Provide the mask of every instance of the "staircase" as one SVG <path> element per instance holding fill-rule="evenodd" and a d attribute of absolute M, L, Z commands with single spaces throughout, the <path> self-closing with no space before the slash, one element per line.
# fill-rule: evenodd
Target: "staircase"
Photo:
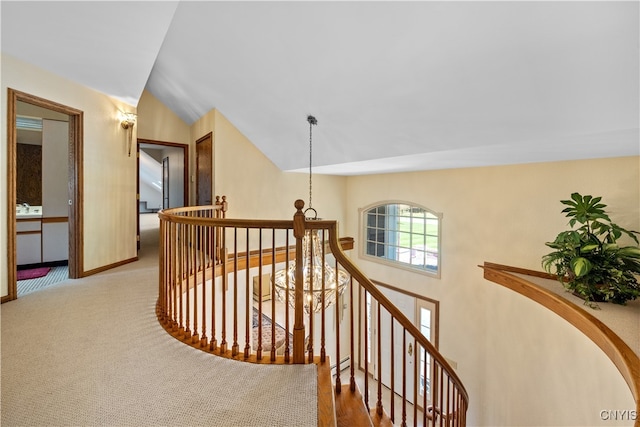
<path fill-rule="evenodd" d="M 225 216 L 228 205 L 225 196 L 217 197 L 214 205 L 168 209 L 160 211 L 160 272 L 159 295 L 156 309 L 159 322 L 172 335 L 187 344 L 206 352 L 240 361 L 256 363 L 293 364 L 315 363 L 318 368 L 318 426 L 389 426 L 393 425 L 466 426 L 468 396 L 461 381 L 447 361 L 419 330 L 344 253 L 346 242 L 337 236 L 337 221 L 307 220 L 303 212 L 304 202 L 296 200 L 293 220 L 230 219 Z M 267 288 L 282 300 L 281 327 L 290 339 L 278 344 L 274 327 L 270 336 L 259 332 L 254 339 L 251 334 L 253 295 L 251 284 L 258 289 L 258 296 Z M 330 256 L 333 271 L 326 277 L 337 277 L 339 273 L 347 273 L 347 279 L 338 293 L 336 283 L 325 278 L 325 273 L 316 275 L 313 266 L 328 266 Z M 367 315 L 366 301 L 371 301 L 376 311 L 375 329 L 381 331 L 381 318 L 390 334 L 368 335 L 372 318 Z M 270 301 L 256 300 L 258 311 L 276 320 L 276 304 L 273 296 Z M 378 362 L 371 370 L 363 352 L 373 348 Z M 349 360 L 348 368 L 331 370 L 330 360 Z M 280 271 L 290 272 L 285 285 L 276 283 Z M 306 261 L 315 274 L 304 276 Z M 275 351 L 283 344 L 282 353 Z"/>
<path fill-rule="evenodd" d="M 139 213 L 155 213 L 159 211 L 159 207 L 162 205 L 163 193 L 162 164 L 156 160 L 142 149 L 139 153 Z M 150 201 L 152 207 L 147 206 Z"/>
<path fill-rule="evenodd" d="M 146 201 L 139 201 L 139 213 L 156 213 L 160 210 L 157 208 L 149 208 L 148 206 L 148 202 Z"/>
<path fill-rule="evenodd" d="M 344 385 L 340 387 L 340 393 L 336 393 L 336 391 L 328 361 L 318 365 L 318 427 L 325 427 L 333 426 L 340 427 L 348 427 L 391 426 L 390 420 L 388 423 L 375 423 L 370 416 L 358 387 L 355 384 L 355 390 L 352 392 L 349 385 Z"/>
<path fill-rule="evenodd" d="M 361 393 L 356 385 L 355 390 L 352 392 L 349 385 L 341 385 L 341 393 L 336 393 L 335 397 L 336 403 L 336 423 L 337 427 L 361 426 L 365 427 L 372 426 L 393 426 L 387 416 L 383 421 L 376 416 L 376 418 L 371 417 L 366 407 Z"/>

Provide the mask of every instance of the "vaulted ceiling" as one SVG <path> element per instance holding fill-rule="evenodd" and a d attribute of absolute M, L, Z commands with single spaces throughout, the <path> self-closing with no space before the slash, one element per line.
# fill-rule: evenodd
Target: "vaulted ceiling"
<path fill-rule="evenodd" d="M 345 175 L 635 155 L 640 154 L 639 132 L 640 48 L 638 1 L 566 2 L 458 2 L 414 1 L 410 2 L 258 1 L 23 2 L 1 1 L 2 52 L 135 105 L 145 88 L 189 124 L 216 107 L 283 171 L 308 168 L 309 113 L 319 120 L 313 131 L 314 172 Z"/>

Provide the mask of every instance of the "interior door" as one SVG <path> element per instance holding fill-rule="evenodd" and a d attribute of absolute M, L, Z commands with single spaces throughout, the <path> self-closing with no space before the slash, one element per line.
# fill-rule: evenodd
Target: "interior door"
<path fill-rule="evenodd" d="M 211 205 L 212 203 L 212 185 L 213 167 L 212 144 L 212 133 L 209 133 L 196 141 L 196 205 L 200 206 Z"/>
<path fill-rule="evenodd" d="M 68 261 L 69 253 L 69 244 L 70 238 L 68 221 L 70 207 L 68 202 L 69 198 L 68 156 L 69 150 L 69 121 L 48 120 L 43 118 L 42 125 L 42 154 L 43 158 L 42 169 L 42 262 L 55 262 Z"/>
<path fill-rule="evenodd" d="M 170 200 L 169 193 L 170 189 L 169 168 L 169 157 L 164 157 L 162 161 L 162 205 L 163 209 L 168 209 L 170 206 Z"/>

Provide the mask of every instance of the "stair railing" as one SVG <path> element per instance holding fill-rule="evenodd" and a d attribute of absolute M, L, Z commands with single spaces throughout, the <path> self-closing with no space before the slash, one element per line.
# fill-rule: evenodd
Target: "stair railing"
<path fill-rule="evenodd" d="M 291 221 L 226 218 L 227 203 L 224 197 L 214 205 L 164 210 L 160 212 L 160 272 L 157 314 L 160 322 L 171 335 L 192 346 L 225 357 L 257 363 L 326 363 L 330 357 L 336 361 L 334 373 L 335 393 L 357 393 L 359 381 L 364 402 L 373 420 L 389 420 L 392 424 L 407 425 L 412 418 L 414 425 L 435 426 L 466 426 L 468 395 L 461 381 L 445 359 L 420 331 L 353 263 L 344 252 L 336 221 L 306 219 L 303 211 L 304 201 L 295 201 L 296 213 Z M 327 281 L 324 267 L 320 278 L 308 273 L 315 261 L 329 265 L 337 274 L 341 271 L 349 275 L 348 284 L 330 305 L 326 303 Z M 368 325 L 366 297 L 377 302 L 377 325 Z M 315 233 L 322 243 L 319 255 L 304 246 L 310 233 Z M 377 364 L 372 373 L 367 362 L 372 338 L 377 350 Z M 275 274 L 281 270 L 294 272 L 293 276 L 287 275 L 287 287 L 276 287 Z M 370 326 L 381 331 L 383 317 L 391 336 L 369 335 Z M 343 374 L 341 367 L 343 360 L 349 360 L 349 372 Z M 305 280 L 318 296 L 300 286 Z M 312 297 L 319 301 L 319 310 L 313 310 Z M 401 343 L 397 355 L 394 342 Z M 401 333 L 396 340 L 394 330 Z"/>

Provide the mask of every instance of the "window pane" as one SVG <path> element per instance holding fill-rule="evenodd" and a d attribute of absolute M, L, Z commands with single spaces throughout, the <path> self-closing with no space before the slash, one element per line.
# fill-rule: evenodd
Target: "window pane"
<path fill-rule="evenodd" d="M 412 210 L 412 216 L 415 218 L 419 218 L 421 219 L 426 217 L 427 213 L 424 209 L 415 207 Z"/>
<path fill-rule="evenodd" d="M 420 388 L 419 392 L 422 397 L 425 393 L 429 394 L 430 390 L 431 364 L 431 358 L 425 359 L 427 356 L 425 351 L 421 348 L 420 357 Z M 421 333 L 431 342 L 431 310 L 423 306 L 420 309 L 419 321 Z M 424 368 L 426 363 L 426 369 Z M 426 390 L 424 389 L 426 384 Z"/>
<path fill-rule="evenodd" d="M 366 253 L 369 255 L 377 255 L 375 250 L 376 248 L 376 244 L 373 242 L 367 242 L 367 249 Z"/>
<path fill-rule="evenodd" d="M 439 233 L 439 216 L 424 208 L 402 204 L 389 204 L 374 207 L 364 212 L 366 225 L 364 230 L 366 254 L 377 257 L 399 262 L 417 269 L 432 273 L 438 273 L 440 240 Z"/>
<path fill-rule="evenodd" d="M 376 215 L 373 213 L 369 213 L 367 216 L 367 225 L 368 227 L 372 227 L 376 225 Z"/>
<path fill-rule="evenodd" d="M 400 232 L 398 233 L 397 234 L 397 238 L 398 246 L 406 248 L 410 248 L 411 246 L 411 233 L 407 232 Z"/>
<path fill-rule="evenodd" d="M 438 269 L 438 254 L 433 252 L 427 252 L 426 255 L 426 267 L 431 270 L 433 271 L 437 271 Z"/>
<path fill-rule="evenodd" d="M 412 251 L 411 264 L 418 266 L 424 266 L 425 264 L 425 256 L 427 254 L 423 251 L 413 249 Z"/>

